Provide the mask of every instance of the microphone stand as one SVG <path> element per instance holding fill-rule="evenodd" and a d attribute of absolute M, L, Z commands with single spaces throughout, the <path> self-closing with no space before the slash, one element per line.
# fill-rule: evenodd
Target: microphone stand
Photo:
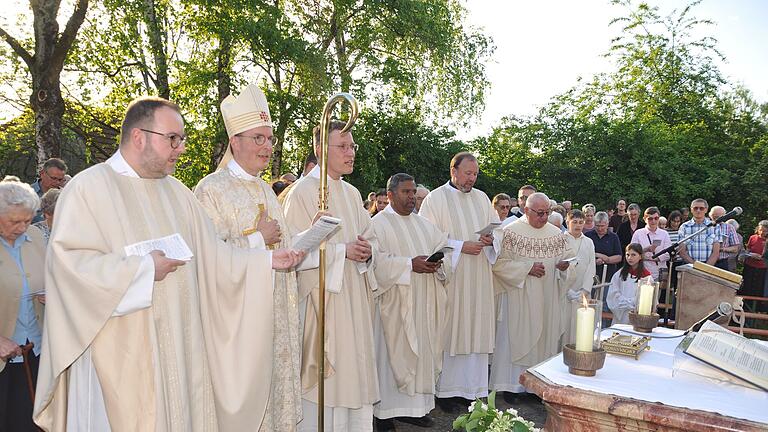
<path fill-rule="evenodd" d="M 667 287 L 665 299 L 665 303 L 669 305 L 671 304 L 672 276 L 672 272 L 674 268 L 674 262 L 679 246 L 685 243 L 706 230 L 716 225 L 716 222 L 711 222 L 697 231 L 684 238 L 679 240 L 668 247 L 652 255 L 652 258 L 655 259 L 666 253 L 669 254 L 669 270 L 667 280 Z M 667 325 L 669 320 L 669 313 L 670 309 L 669 307 L 664 310 L 664 324 Z"/>

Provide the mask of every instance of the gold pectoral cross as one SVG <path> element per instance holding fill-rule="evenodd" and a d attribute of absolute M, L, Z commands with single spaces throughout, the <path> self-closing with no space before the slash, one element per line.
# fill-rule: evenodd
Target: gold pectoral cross
<path fill-rule="evenodd" d="M 272 218 L 266 212 L 265 204 L 261 203 L 257 205 L 258 209 L 258 212 L 254 219 L 252 227 L 243 231 L 242 234 L 244 236 L 248 236 L 257 232 L 257 225 L 262 213 L 266 214 L 266 220 L 271 222 Z M 275 250 L 278 244 L 266 245 L 269 250 Z"/>

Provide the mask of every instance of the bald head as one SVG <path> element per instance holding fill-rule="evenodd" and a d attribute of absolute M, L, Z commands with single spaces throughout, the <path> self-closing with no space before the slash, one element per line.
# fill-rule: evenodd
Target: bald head
<path fill-rule="evenodd" d="M 526 207 L 530 208 L 539 204 L 545 206 L 550 206 L 550 201 L 549 197 L 545 194 L 540 192 L 537 192 L 532 194 L 527 198 L 526 203 Z"/>
<path fill-rule="evenodd" d="M 537 229 L 542 227 L 547 224 L 549 215 L 551 212 L 550 205 L 550 201 L 547 195 L 538 192 L 532 194 L 527 198 L 524 209 L 524 212 L 530 226 Z"/>

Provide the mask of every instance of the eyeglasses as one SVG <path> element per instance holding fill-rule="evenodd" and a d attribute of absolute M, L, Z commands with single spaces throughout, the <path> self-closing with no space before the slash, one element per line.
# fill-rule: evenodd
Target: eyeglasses
<path fill-rule="evenodd" d="M 43 172 L 48 178 L 56 182 L 63 182 L 65 179 L 65 177 L 58 177 L 50 175 L 48 171 L 47 170 Z"/>
<path fill-rule="evenodd" d="M 357 144 L 331 145 L 329 144 L 330 147 L 335 147 L 339 148 L 342 152 L 347 152 L 352 151 L 357 152 L 359 148 L 359 145 Z"/>
<path fill-rule="evenodd" d="M 511 205 L 498 205 L 497 207 L 501 209 L 510 209 L 511 207 Z"/>
<path fill-rule="evenodd" d="M 176 149 L 185 143 L 186 139 L 187 139 L 186 135 L 179 135 L 175 133 L 161 133 L 156 131 L 145 129 L 139 128 L 140 130 L 145 132 L 150 133 L 161 136 L 169 140 L 172 149 Z"/>
<path fill-rule="evenodd" d="M 692 207 L 692 210 L 695 211 L 703 211 L 707 210 L 707 207 L 701 206 L 703 207 L 698 207 Z"/>
<path fill-rule="evenodd" d="M 279 138 L 272 136 L 267 137 L 267 136 L 261 134 L 257 134 L 252 136 L 237 134 L 238 137 L 247 138 L 252 139 L 254 143 L 258 146 L 262 146 L 268 141 L 271 146 L 274 146 L 277 142 Z"/>
<path fill-rule="evenodd" d="M 658 214 L 657 216 L 646 216 L 646 219 L 649 220 L 658 220 L 659 218 Z"/>
<path fill-rule="evenodd" d="M 529 210 L 533 212 L 540 218 L 546 216 L 548 216 L 551 212 L 551 210 L 542 210 L 540 211 L 529 208 Z"/>

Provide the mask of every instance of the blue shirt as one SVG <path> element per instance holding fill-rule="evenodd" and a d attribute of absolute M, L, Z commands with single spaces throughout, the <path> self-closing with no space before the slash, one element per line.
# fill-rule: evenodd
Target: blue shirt
<path fill-rule="evenodd" d="M 19 345 L 25 345 L 29 341 L 34 343 L 33 351 L 35 355 L 39 355 L 42 341 L 42 332 L 38 322 L 33 303 L 34 299 L 29 290 L 28 279 L 24 270 L 21 254 L 21 248 L 23 243 L 30 240 L 25 232 L 15 240 L 13 246 L 9 245 L 6 240 L 0 237 L 0 242 L 14 261 L 18 267 L 22 278 L 22 291 L 21 296 L 15 329 L 11 339 Z M 11 364 L 23 361 L 22 355 L 10 360 Z"/>
<path fill-rule="evenodd" d="M 714 243 L 721 243 L 721 236 L 719 226 L 711 227 L 689 240 L 685 243 L 687 254 L 695 261 L 706 262 L 712 253 Z M 705 217 L 704 221 L 698 225 L 694 219 L 682 223 L 678 231 L 679 241 L 707 226 L 712 221 Z"/>
<path fill-rule="evenodd" d="M 603 254 L 607 256 L 623 255 L 619 238 L 616 234 L 609 231 L 602 237 L 598 235 L 597 231 L 593 229 L 585 232 L 584 235 L 593 240 L 595 252 Z M 619 264 L 607 264 L 606 281 L 609 281 L 618 268 Z M 603 265 L 596 265 L 596 275 L 602 279 Z"/>
<path fill-rule="evenodd" d="M 37 194 L 39 198 L 42 198 L 43 192 L 41 182 L 39 178 L 31 184 L 32 188 Z M 44 220 L 44 216 L 42 212 L 42 209 L 38 208 L 33 218 L 32 223 L 36 223 Z"/>

